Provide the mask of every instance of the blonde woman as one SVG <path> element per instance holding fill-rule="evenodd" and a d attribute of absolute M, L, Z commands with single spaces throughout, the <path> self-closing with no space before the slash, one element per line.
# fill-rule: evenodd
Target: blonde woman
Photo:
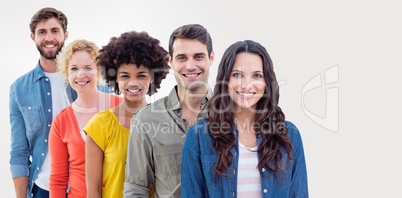
<path fill-rule="evenodd" d="M 77 99 L 57 115 L 53 121 L 49 136 L 49 143 L 51 162 L 51 170 L 49 182 L 50 197 L 56 198 L 65 197 L 69 185 L 68 197 L 86 198 L 85 171 L 85 143 L 86 137 L 82 129 L 91 118 L 97 113 L 116 106 L 122 100 L 117 96 L 98 91 L 97 85 L 101 79 L 99 69 L 95 61 L 96 58 L 99 54 L 99 48 L 92 42 L 84 40 L 76 40 L 63 49 L 57 59 L 59 70 L 64 79 L 69 82 L 71 86 L 77 93 Z"/>

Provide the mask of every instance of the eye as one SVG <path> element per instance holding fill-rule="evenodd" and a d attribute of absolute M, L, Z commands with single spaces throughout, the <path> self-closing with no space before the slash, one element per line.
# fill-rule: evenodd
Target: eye
<path fill-rule="evenodd" d="M 129 75 L 122 75 L 119 77 L 124 78 L 129 78 Z"/>
<path fill-rule="evenodd" d="M 235 77 L 241 77 L 243 75 L 240 73 L 233 73 L 232 76 Z"/>
<path fill-rule="evenodd" d="M 92 69 L 93 68 L 87 67 L 86 66 L 85 71 L 91 71 Z"/>
<path fill-rule="evenodd" d="M 260 74 L 254 74 L 253 77 L 256 78 L 262 78 L 264 76 Z"/>
<path fill-rule="evenodd" d="M 203 59 L 205 57 L 202 55 L 198 55 L 194 58 L 199 59 Z"/>
<path fill-rule="evenodd" d="M 144 75 L 138 75 L 138 78 L 146 78 L 148 76 Z"/>
<path fill-rule="evenodd" d="M 39 33 L 37 34 L 41 35 L 45 33 L 45 31 L 42 30 L 37 32 Z"/>
<path fill-rule="evenodd" d="M 53 30 L 53 33 L 58 33 L 60 31 L 58 30 Z"/>
<path fill-rule="evenodd" d="M 177 57 L 177 60 L 181 61 L 186 60 L 186 58 L 181 56 L 182 57 Z"/>
<path fill-rule="evenodd" d="M 79 69 L 75 67 L 74 67 L 70 69 L 73 71 L 77 71 Z"/>

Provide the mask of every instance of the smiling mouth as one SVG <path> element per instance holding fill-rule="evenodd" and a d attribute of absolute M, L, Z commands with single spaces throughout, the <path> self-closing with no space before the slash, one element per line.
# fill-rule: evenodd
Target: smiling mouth
<path fill-rule="evenodd" d="M 55 45 L 46 45 L 43 47 L 48 48 L 53 48 L 57 46 Z"/>
<path fill-rule="evenodd" d="M 246 92 L 248 93 L 242 92 L 236 92 L 237 94 L 244 98 L 250 98 L 256 93 L 252 92 L 254 93 Z"/>
<path fill-rule="evenodd" d="M 125 90 L 131 93 L 138 93 L 142 90 L 140 89 L 127 89 Z"/>
<path fill-rule="evenodd" d="M 184 78 L 185 77 L 191 78 L 199 76 L 201 73 L 193 73 L 191 74 L 183 74 Z"/>
<path fill-rule="evenodd" d="M 77 85 L 82 86 L 83 86 L 89 83 L 89 81 L 85 81 L 87 82 L 76 82 Z"/>

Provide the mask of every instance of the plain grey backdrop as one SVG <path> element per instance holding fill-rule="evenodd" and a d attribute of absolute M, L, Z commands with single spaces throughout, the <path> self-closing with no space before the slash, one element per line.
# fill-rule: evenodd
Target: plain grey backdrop
<path fill-rule="evenodd" d="M 35 67 L 39 54 L 34 43 L 30 38 L 29 22 L 33 14 L 43 7 L 54 7 L 64 12 L 69 19 L 67 44 L 76 39 L 85 39 L 93 41 L 100 47 L 107 44 L 110 38 L 130 30 L 146 31 L 152 36 L 160 40 L 163 47 L 167 50 L 169 34 L 176 28 L 184 24 L 199 23 L 208 29 L 212 37 L 216 58 L 211 69 L 209 82 L 214 85 L 218 65 L 225 49 L 234 42 L 247 39 L 255 40 L 265 46 L 273 59 L 275 72 L 280 83 L 280 105 L 286 114 L 286 119 L 293 122 L 301 131 L 306 155 L 310 198 L 333 197 L 402 197 L 400 180 L 402 176 L 401 143 L 402 131 L 399 127 L 402 97 L 400 76 L 401 72 L 402 34 L 401 24 L 402 14 L 399 1 L 355 1 L 351 0 L 325 1 L 268 1 L 264 0 L 232 1 L 227 0 L 219 1 L 153 1 L 77 1 L 24 0 L 18 1 L 5 1 L 0 2 L 0 23 L 1 89 L 0 186 L 0 197 L 14 197 L 15 195 L 9 168 L 10 134 L 8 103 L 9 86 L 20 76 Z M 158 94 L 148 99 L 151 102 L 168 94 L 175 82 L 171 74 L 164 80 Z"/>

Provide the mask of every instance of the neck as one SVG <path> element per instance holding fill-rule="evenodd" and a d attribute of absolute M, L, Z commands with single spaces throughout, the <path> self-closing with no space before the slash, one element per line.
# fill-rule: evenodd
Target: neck
<path fill-rule="evenodd" d="M 201 108 L 201 104 L 208 91 L 207 87 L 204 86 L 200 88 L 195 90 L 189 90 L 182 88 L 177 87 L 177 92 L 179 100 L 181 104 L 182 109 L 194 109 L 198 110 Z"/>
<path fill-rule="evenodd" d="M 51 60 L 44 58 L 41 54 L 40 59 L 40 64 L 43 71 L 49 73 L 53 73 L 57 72 L 57 63 L 56 59 L 51 59 Z"/>
<path fill-rule="evenodd" d="M 253 124 L 255 121 L 255 112 L 254 112 L 249 109 L 240 109 L 242 110 L 235 111 L 234 114 L 235 123 L 236 123 L 238 131 L 249 133 L 254 133 Z"/>
<path fill-rule="evenodd" d="M 145 97 L 142 97 L 144 98 L 140 101 L 133 101 L 135 102 L 129 101 L 125 98 L 123 100 L 119 105 L 114 108 L 115 112 L 119 115 L 124 112 L 124 116 L 132 117 L 134 113 L 138 111 L 141 108 L 147 105 L 147 103 L 145 99 Z"/>
<path fill-rule="evenodd" d="M 93 90 L 83 93 L 77 92 L 77 98 L 74 102 L 74 104 L 82 108 L 98 107 L 99 105 L 100 96 L 101 92 L 96 89 L 96 86 Z"/>

